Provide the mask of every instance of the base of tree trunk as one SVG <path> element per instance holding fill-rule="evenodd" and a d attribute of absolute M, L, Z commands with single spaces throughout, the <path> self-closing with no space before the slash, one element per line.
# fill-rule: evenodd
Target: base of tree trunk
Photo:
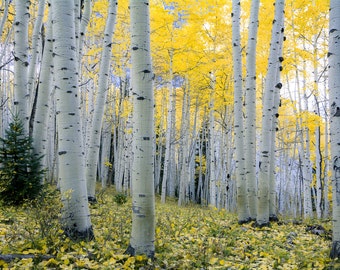
<path fill-rule="evenodd" d="M 130 244 L 127 249 L 127 250 L 123 253 L 128 255 L 135 256 L 136 255 L 135 251 L 135 247 L 134 249 Z"/>
<path fill-rule="evenodd" d="M 244 220 L 238 220 L 238 224 L 240 225 L 249 223 L 253 221 L 251 218 L 248 218 Z"/>
<path fill-rule="evenodd" d="M 270 227 L 270 222 L 262 223 L 258 223 L 257 221 L 255 222 L 254 222 L 252 226 L 255 228 L 259 228 Z"/>
<path fill-rule="evenodd" d="M 340 258 L 340 241 L 333 241 L 332 243 L 332 247 L 330 253 L 330 257 L 331 259 Z"/>
<path fill-rule="evenodd" d="M 138 255 L 136 252 L 136 249 L 130 245 L 129 245 L 127 249 L 124 253 L 125 254 L 133 256 Z M 145 255 L 149 258 L 153 260 L 155 258 L 155 254 L 156 253 L 152 252 L 148 254 L 143 254 Z"/>
<path fill-rule="evenodd" d="M 280 221 L 279 220 L 279 217 L 278 219 L 277 215 L 273 214 L 269 216 L 269 221 L 276 222 Z"/>
<path fill-rule="evenodd" d="M 94 240 L 94 233 L 92 225 L 91 227 L 84 231 L 78 231 L 77 228 L 63 228 L 65 235 L 74 241 L 84 240 L 85 241 L 89 241 Z"/>
<path fill-rule="evenodd" d="M 97 202 L 97 201 L 96 197 L 90 196 L 88 196 L 88 202 L 91 204 L 96 204 Z"/>

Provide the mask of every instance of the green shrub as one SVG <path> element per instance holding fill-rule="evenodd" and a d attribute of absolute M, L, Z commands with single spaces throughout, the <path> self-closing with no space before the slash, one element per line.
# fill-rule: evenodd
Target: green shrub
<path fill-rule="evenodd" d="M 127 195 L 123 193 L 117 193 L 114 197 L 114 202 L 115 202 L 119 205 L 125 204 L 126 203 L 128 198 L 127 199 Z"/>
<path fill-rule="evenodd" d="M 37 156 L 33 151 L 32 138 L 25 134 L 25 131 L 22 123 L 18 116 L 14 116 L 13 119 L 5 133 L 5 138 L 0 138 L 0 201 L 6 205 L 20 205 L 29 199 L 29 201 L 33 200 L 38 196 L 42 189 L 42 179 L 44 171 L 41 167 L 40 163 L 42 156 Z"/>

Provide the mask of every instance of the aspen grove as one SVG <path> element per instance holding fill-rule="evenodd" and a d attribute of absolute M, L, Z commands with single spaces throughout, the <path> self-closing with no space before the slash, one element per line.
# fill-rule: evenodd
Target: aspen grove
<path fill-rule="evenodd" d="M 25 134 L 32 139 L 32 152 L 38 156 L 44 172 L 41 182 L 53 195 L 60 213 L 54 226 L 61 226 L 56 232 L 73 242 L 90 243 L 103 240 L 101 235 L 111 227 L 98 225 L 96 215 L 106 200 L 117 205 L 114 215 L 121 215 L 128 222 L 121 223 L 118 216 L 111 218 L 112 226 L 120 225 L 121 233 L 128 229 L 128 237 L 124 238 L 124 254 L 113 263 L 125 263 L 132 258 L 127 268 L 138 265 L 172 267 L 159 253 L 171 251 L 159 238 L 163 231 L 172 229 L 176 239 L 182 235 L 174 228 L 178 225 L 169 206 L 184 212 L 187 206 L 197 210 L 197 217 L 201 217 L 200 209 L 211 216 L 235 220 L 225 226 L 241 233 L 258 232 L 278 233 L 276 225 L 298 220 L 299 225 L 312 221 L 328 236 L 327 263 L 340 258 L 339 139 L 339 108 L 340 66 L 339 49 L 340 2 L 335 0 L 235 0 L 231 1 L 213 0 L 200 1 L 194 0 L 120 0 L 0 0 L 0 138 L 4 137 L 15 116 L 22 122 Z M 235 251 L 221 252 L 224 257 L 211 257 L 183 269 L 198 268 L 220 265 L 222 269 L 237 269 L 237 262 L 228 265 L 228 256 Z M 215 231 L 214 219 L 202 218 L 198 221 L 210 228 Z M 58 255 L 47 252 L 40 261 L 58 260 Z M 0 262 L 10 262 L 12 257 L 1 257 L 7 251 L 0 248 Z M 283 262 L 279 258 L 271 265 L 276 269 L 284 269 Z M 128 205 L 130 218 L 119 212 Z M 157 208 L 168 213 L 169 225 Z M 0 242 L 2 234 L 1 225 L 6 218 L 0 214 Z M 287 233 L 286 243 L 297 236 Z M 264 247 L 262 257 L 270 256 Z M 84 258 L 95 260 L 89 252 Z M 30 208 L 38 202 L 26 202 Z M 192 242 L 202 246 L 196 238 Z M 0 207 L 3 213 L 10 210 Z M 0 163 L 0 175 L 4 165 Z"/>

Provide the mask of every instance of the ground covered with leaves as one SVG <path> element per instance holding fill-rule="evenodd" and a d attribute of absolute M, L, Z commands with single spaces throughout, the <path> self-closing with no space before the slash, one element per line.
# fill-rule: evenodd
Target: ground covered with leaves
<path fill-rule="evenodd" d="M 98 203 L 91 205 L 92 221 L 95 233 L 95 240 L 88 242 L 73 242 L 64 236 L 59 224 L 60 205 L 57 195 L 52 192 L 36 205 L 27 205 L 19 208 L 7 207 L 0 207 L 0 268 L 17 269 L 340 269 L 340 263 L 329 259 L 331 227 L 330 221 L 324 221 L 316 220 L 302 223 L 287 219 L 277 222 L 266 228 L 255 228 L 250 224 L 238 225 L 236 216 L 223 210 L 205 208 L 195 205 L 183 207 L 178 207 L 176 201 L 169 200 L 166 204 L 161 204 L 157 199 L 156 208 L 156 250 L 155 259 L 151 260 L 141 256 L 132 257 L 124 254 L 129 242 L 131 222 L 131 200 L 125 202 L 111 188 L 99 193 Z"/>

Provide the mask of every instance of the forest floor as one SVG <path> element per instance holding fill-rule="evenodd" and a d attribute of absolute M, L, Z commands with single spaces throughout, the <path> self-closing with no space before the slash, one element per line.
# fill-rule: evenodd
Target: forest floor
<path fill-rule="evenodd" d="M 9 269 L 286 269 L 340 269 L 340 262 L 329 259 L 331 240 L 331 221 L 313 220 L 302 222 L 286 218 L 278 222 L 272 223 L 270 227 L 262 228 L 255 228 L 250 224 L 239 225 L 235 214 L 228 213 L 224 210 L 213 209 L 196 205 L 178 207 L 176 201 L 170 200 L 165 204 L 161 204 L 158 198 L 156 204 L 156 252 L 154 261 L 141 256 L 132 257 L 124 254 L 129 242 L 131 223 L 131 199 L 123 204 L 117 204 L 117 197 L 113 189 L 109 188 L 98 195 L 98 203 L 91 205 L 91 216 L 95 234 L 95 240 L 88 242 L 74 242 L 64 236 L 59 224 L 60 203 L 57 195 L 48 196 L 36 206 L 29 205 L 18 208 L 0 206 L 0 268 Z"/>

